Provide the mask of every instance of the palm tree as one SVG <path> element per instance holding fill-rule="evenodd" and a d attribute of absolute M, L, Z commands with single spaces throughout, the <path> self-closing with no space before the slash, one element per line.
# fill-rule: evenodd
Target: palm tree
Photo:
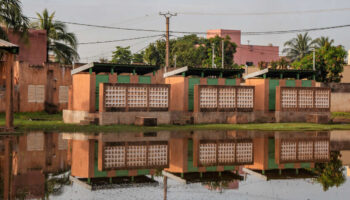
<path fill-rule="evenodd" d="M 315 42 L 316 41 L 312 41 L 311 37 L 307 34 L 309 33 L 305 33 L 303 34 L 297 34 L 297 37 L 285 42 L 284 46 L 286 47 L 288 47 L 283 49 L 283 53 L 287 53 L 287 56 L 292 62 L 296 60 L 299 60 L 311 52 L 312 48 L 312 46 Z"/>
<path fill-rule="evenodd" d="M 28 29 L 29 23 L 29 19 L 25 16 L 23 14 L 20 0 L 1 0 L 0 3 L 0 38 L 3 39 L 8 40 L 8 30 L 11 29 L 15 32 L 21 34 L 22 38 L 25 38 Z"/>
<path fill-rule="evenodd" d="M 55 12 L 50 14 L 46 8 L 41 14 L 37 13 L 39 20 L 36 24 L 33 25 L 34 27 L 48 31 L 47 32 L 47 63 L 49 60 L 49 53 L 53 53 L 57 62 L 64 64 L 71 64 L 79 59 L 79 56 L 77 52 L 77 40 L 75 34 L 70 32 L 67 32 L 67 28 L 65 24 L 61 22 L 54 20 Z"/>
<path fill-rule="evenodd" d="M 319 48 L 326 46 L 331 46 L 334 42 L 334 40 L 333 39 L 329 39 L 329 37 L 325 37 L 323 36 L 321 37 L 314 40 L 314 41 L 318 49 Z"/>

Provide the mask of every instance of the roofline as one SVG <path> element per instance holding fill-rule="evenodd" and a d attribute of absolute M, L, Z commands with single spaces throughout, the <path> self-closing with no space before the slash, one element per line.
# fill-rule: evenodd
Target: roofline
<path fill-rule="evenodd" d="M 175 70 L 173 70 L 169 72 L 167 72 L 163 74 L 163 78 L 166 78 L 172 76 L 188 71 L 188 66 L 186 66 Z"/>
<path fill-rule="evenodd" d="M 267 73 L 269 69 L 267 68 L 265 69 L 251 73 L 243 77 L 244 80 L 251 78 L 253 78 Z"/>
<path fill-rule="evenodd" d="M 93 61 L 92 63 L 89 63 L 87 64 L 74 69 L 71 71 L 71 75 L 73 75 L 77 73 L 81 72 L 94 66 L 94 65 Z"/>

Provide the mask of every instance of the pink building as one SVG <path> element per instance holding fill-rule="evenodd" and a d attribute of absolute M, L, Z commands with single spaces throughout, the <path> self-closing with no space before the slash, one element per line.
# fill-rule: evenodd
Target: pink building
<path fill-rule="evenodd" d="M 19 46 L 19 54 L 17 58 L 18 61 L 23 61 L 28 62 L 29 65 L 42 65 L 46 62 L 47 42 L 47 37 L 46 30 L 41 30 L 29 29 L 28 32 L 28 40 L 26 41 L 20 39 L 20 35 L 10 30 L 8 34 L 8 37 L 10 42 Z"/>
<path fill-rule="evenodd" d="M 268 62 L 275 61 L 279 59 L 279 47 L 270 45 L 269 46 L 253 45 L 245 45 L 241 44 L 241 31 L 239 30 L 231 30 L 218 29 L 214 30 L 208 30 L 207 33 L 207 38 L 211 38 L 217 36 L 224 37 L 228 36 L 230 37 L 232 42 L 236 43 L 237 45 L 236 53 L 234 55 L 234 62 L 240 65 L 253 65 L 257 66 L 259 61 L 263 61 Z"/>

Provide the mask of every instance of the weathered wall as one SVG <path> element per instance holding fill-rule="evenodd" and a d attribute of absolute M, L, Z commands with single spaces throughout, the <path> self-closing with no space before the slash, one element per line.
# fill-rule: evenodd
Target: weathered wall
<path fill-rule="evenodd" d="M 27 62 L 31 65 L 43 65 L 45 61 L 46 63 L 47 40 L 46 31 L 44 30 L 38 30 L 30 29 L 28 32 L 28 41 L 21 40 L 19 34 L 17 34 L 10 30 L 8 37 L 10 42 L 15 44 L 19 46 L 20 52 L 19 50 L 18 61 L 23 61 Z"/>
<path fill-rule="evenodd" d="M 49 107 L 54 110 L 59 111 L 64 109 L 68 107 L 68 101 L 64 102 L 59 100 L 60 91 L 60 86 L 64 86 L 68 87 L 71 83 L 71 74 L 70 76 L 71 66 L 63 66 L 57 63 L 45 63 L 45 65 L 30 65 L 29 63 L 16 61 L 14 68 L 14 110 L 17 112 L 31 112 L 42 111 Z M 44 88 L 44 100 L 39 102 L 34 101 L 29 101 L 28 91 L 29 85 L 35 86 L 40 85 Z M 5 100 L 4 95 L 1 94 L 5 90 L 1 90 L 0 93 L 0 112 L 5 112 Z M 2 85 L 1 87 L 3 88 L 6 86 Z M 64 95 L 68 96 L 68 92 Z M 48 78 L 48 73 L 50 75 Z"/>
<path fill-rule="evenodd" d="M 329 84 L 322 83 L 321 86 L 324 87 L 330 87 L 331 89 L 331 112 L 350 112 L 350 82 L 348 83 L 327 83 Z M 349 76 L 350 74 L 350 69 L 349 71 Z"/>

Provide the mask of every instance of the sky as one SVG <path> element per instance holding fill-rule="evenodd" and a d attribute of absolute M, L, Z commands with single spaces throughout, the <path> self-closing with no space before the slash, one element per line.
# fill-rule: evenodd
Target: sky
<path fill-rule="evenodd" d="M 126 1 L 116 0 L 22 0 L 24 15 L 35 18 L 37 12 L 41 12 L 46 8 L 51 12 L 56 11 L 55 17 L 57 20 L 90 24 L 130 28 L 165 30 L 165 17 L 159 16 L 159 12 L 170 11 L 178 14 L 170 19 L 170 30 L 177 31 L 205 32 L 210 29 L 225 29 L 240 30 L 245 32 L 286 30 L 324 27 L 350 24 L 350 0 L 344 0 L 228 0 L 130 0 Z M 82 62 L 89 62 L 96 61 L 100 58 L 110 58 L 116 46 L 129 46 L 133 53 L 143 49 L 150 43 L 156 41 L 160 36 L 150 38 L 101 44 L 79 45 L 78 50 Z M 117 30 L 72 25 L 68 25 L 68 30 L 75 33 L 80 43 L 133 38 L 158 35 L 160 33 Z M 280 47 L 280 52 L 282 51 L 284 42 L 296 36 L 296 32 L 280 35 L 270 35 L 242 36 L 241 44 L 248 44 L 263 45 L 273 44 Z M 337 29 L 325 30 L 309 33 L 312 38 L 327 36 L 334 39 L 336 45 L 343 45 L 346 50 L 350 49 L 350 27 Z M 311 10 L 329 10 L 326 12 L 302 12 Z M 267 14 L 261 15 L 256 13 L 275 13 L 281 11 L 285 14 Z M 339 11 L 328 11 L 336 8 Z M 243 15 L 238 13 L 249 13 Z"/>

